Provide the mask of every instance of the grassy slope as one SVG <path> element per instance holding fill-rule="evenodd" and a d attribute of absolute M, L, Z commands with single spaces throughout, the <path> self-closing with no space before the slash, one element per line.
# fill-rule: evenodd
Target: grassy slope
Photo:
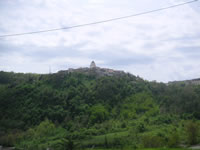
<path fill-rule="evenodd" d="M 112 143 L 115 138 L 126 137 L 128 136 L 129 132 L 127 131 L 122 131 L 124 132 L 119 132 L 106 134 L 104 135 L 94 136 L 89 139 L 81 141 L 81 143 L 83 146 L 86 145 L 103 145 L 105 142 L 105 138 L 107 138 L 108 143 Z"/>

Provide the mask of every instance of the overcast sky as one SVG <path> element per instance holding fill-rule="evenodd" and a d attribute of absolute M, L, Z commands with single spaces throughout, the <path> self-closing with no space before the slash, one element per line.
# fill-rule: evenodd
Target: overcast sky
<path fill-rule="evenodd" d="M 195 78 L 200 78 L 200 0 L 198 2 L 168 10 L 158 12 L 141 16 L 101 24 L 68 30 L 29 35 L 14 37 L 0 38 L 0 70 L 6 71 L 40 73 L 48 73 L 51 66 L 51 72 L 56 72 L 60 70 L 66 70 L 70 68 L 88 67 L 91 61 L 94 60 L 97 66 L 125 71 L 141 77 L 148 80 L 155 80 L 164 82 L 176 80 L 183 80 Z M 65 27 L 98 21 L 129 15 L 172 5 L 184 2 L 187 0 L 91 0 L 0 0 L 0 35 L 27 32 Z"/>

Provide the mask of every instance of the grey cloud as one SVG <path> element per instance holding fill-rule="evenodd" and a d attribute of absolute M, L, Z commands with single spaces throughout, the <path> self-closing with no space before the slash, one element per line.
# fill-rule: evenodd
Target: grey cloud
<path fill-rule="evenodd" d="M 29 56 L 34 58 L 34 60 L 45 61 L 48 59 L 59 58 L 61 59 L 65 57 L 79 57 L 83 56 L 82 52 L 79 51 L 79 48 L 82 46 L 75 45 L 73 46 L 67 46 L 69 47 L 62 46 L 61 48 L 61 46 L 50 48 L 38 48 L 37 51 L 30 52 L 29 55 Z"/>
<path fill-rule="evenodd" d="M 195 61 L 199 60 L 200 56 L 200 45 L 199 47 L 197 46 L 190 46 L 186 47 L 178 47 L 174 49 L 183 55 L 186 60 L 187 58 L 187 61 L 193 61 L 197 60 Z"/>
<path fill-rule="evenodd" d="M 155 60 L 153 58 L 146 56 L 138 56 L 140 55 L 136 56 L 135 54 L 135 56 L 127 58 L 118 58 L 111 60 L 110 60 L 105 63 L 109 66 L 122 66 L 137 65 L 145 65 L 153 63 Z"/>
<path fill-rule="evenodd" d="M 142 48 L 147 49 L 152 49 L 157 47 L 156 43 L 154 42 L 147 42 L 143 44 Z"/>
<path fill-rule="evenodd" d="M 61 45 L 54 47 L 39 47 L 32 45 L 22 45 L 24 46 L 18 45 L 14 45 L 2 42 L 0 42 L 0 55 L 4 56 L 8 55 L 12 55 L 13 53 L 17 53 L 25 57 L 31 57 L 32 60 L 37 61 L 46 61 L 53 58 L 58 57 L 60 58 L 65 57 L 78 57 L 82 55 L 83 55 L 81 51 L 79 49 L 87 43 L 80 43 L 76 45 L 65 46 Z"/>
<path fill-rule="evenodd" d="M 185 42 L 187 42 L 197 40 L 199 39 L 200 41 L 200 33 L 196 33 L 196 34 L 189 35 L 185 35 L 178 37 L 175 38 L 171 37 L 169 39 L 161 40 L 164 41 L 168 41 L 166 42 L 170 41 Z"/>
<path fill-rule="evenodd" d="M 3 40 L 4 41 L 0 41 L 0 55 L 11 54 L 15 51 L 21 52 L 20 51 L 22 50 L 19 50 L 23 48 L 20 47 L 20 48 L 8 43 L 9 42 L 7 42 Z"/>
<path fill-rule="evenodd" d="M 104 65 L 106 65 L 112 67 L 121 66 L 138 65 L 145 65 L 153 63 L 155 60 L 156 59 L 151 56 L 138 54 L 137 53 L 129 52 L 124 48 L 122 47 L 120 48 L 119 46 L 118 48 L 115 46 L 111 46 L 106 48 L 105 52 L 100 52 L 91 54 L 90 57 L 91 58 L 104 61 Z"/>
<path fill-rule="evenodd" d="M 196 54 L 200 54 L 200 46 L 189 46 L 187 47 L 177 47 L 176 50 L 182 53 L 189 54 L 194 54 L 194 52 L 196 56 Z"/>

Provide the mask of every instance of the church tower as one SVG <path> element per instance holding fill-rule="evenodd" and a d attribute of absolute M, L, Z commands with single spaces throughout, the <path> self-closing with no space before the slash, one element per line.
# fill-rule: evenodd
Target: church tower
<path fill-rule="evenodd" d="M 96 65 L 94 61 L 92 61 L 90 65 L 90 69 L 95 68 L 96 68 Z"/>

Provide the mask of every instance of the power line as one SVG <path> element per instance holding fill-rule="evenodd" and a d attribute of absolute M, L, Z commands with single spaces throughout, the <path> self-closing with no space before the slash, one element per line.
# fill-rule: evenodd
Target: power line
<path fill-rule="evenodd" d="M 199 0 L 194 0 L 190 1 L 174 5 L 158 9 L 148 11 L 136 14 L 134 14 L 126 16 L 115 18 L 110 19 L 106 20 L 105 20 L 89 23 L 76 25 L 68 27 L 59 28 L 44 30 L 29 32 L 20 33 L 14 34 L 0 35 L 0 38 L 15 36 L 21 36 L 23 35 L 34 34 L 48 32 L 56 31 L 61 30 L 67 30 L 69 29 L 82 27 L 87 26 L 98 24 L 114 21 L 124 19 L 138 16 L 152 13 L 160 11 L 169 9 L 185 5 L 191 3 L 197 2 Z"/>

